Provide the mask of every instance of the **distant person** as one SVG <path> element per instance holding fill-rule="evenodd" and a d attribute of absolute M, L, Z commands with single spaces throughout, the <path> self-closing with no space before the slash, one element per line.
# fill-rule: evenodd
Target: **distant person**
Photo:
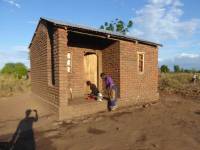
<path fill-rule="evenodd" d="M 117 105 L 116 102 L 117 104 L 117 88 L 115 84 L 114 83 L 114 82 L 111 77 L 105 74 L 106 73 L 101 73 L 101 75 L 100 75 L 105 84 L 106 88 L 106 91 L 108 95 L 108 110 L 112 111 L 112 110 L 116 109 Z"/>
<path fill-rule="evenodd" d="M 86 83 L 88 87 L 89 85 L 91 92 L 89 95 L 90 97 L 96 99 L 98 101 L 102 101 L 102 95 L 99 91 L 99 90 L 95 84 L 91 83 L 91 81 L 87 81 Z"/>
<path fill-rule="evenodd" d="M 37 121 L 38 121 L 38 115 L 37 110 L 33 110 L 27 109 L 25 113 L 25 118 L 22 120 L 20 122 L 15 133 L 14 134 L 10 143 L 11 143 L 12 147 L 12 150 L 36 150 L 34 135 L 33 127 L 33 123 Z M 31 117 L 30 115 L 32 111 L 33 112 L 35 113 L 35 117 Z"/>
<path fill-rule="evenodd" d="M 192 82 L 195 84 L 196 84 L 198 77 L 196 73 L 194 73 L 192 78 Z"/>

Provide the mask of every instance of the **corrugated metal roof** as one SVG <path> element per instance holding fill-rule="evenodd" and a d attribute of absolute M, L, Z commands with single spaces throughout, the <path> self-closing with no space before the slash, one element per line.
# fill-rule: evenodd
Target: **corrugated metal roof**
<path fill-rule="evenodd" d="M 157 43 L 142 39 L 126 35 L 116 32 L 114 32 L 102 29 L 98 29 L 94 28 L 81 25 L 74 24 L 66 22 L 65 22 L 58 20 L 51 19 L 43 17 L 39 19 L 43 20 L 53 23 L 57 25 L 66 26 L 70 27 L 77 28 L 81 29 L 95 32 L 105 34 L 110 35 L 114 37 L 119 38 L 130 40 L 137 41 L 152 45 L 158 46 L 162 46 L 162 45 Z"/>

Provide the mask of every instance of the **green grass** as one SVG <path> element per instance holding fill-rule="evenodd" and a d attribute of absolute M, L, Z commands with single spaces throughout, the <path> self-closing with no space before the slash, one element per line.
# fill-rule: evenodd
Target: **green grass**
<path fill-rule="evenodd" d="M 25 92 L 29 91 L 30 89 L 30 81 L 28 80 L 22 79 L 18 79 L 11 75 L 0 75 L 0 98 L 3 97 L 11 96 Z"/>

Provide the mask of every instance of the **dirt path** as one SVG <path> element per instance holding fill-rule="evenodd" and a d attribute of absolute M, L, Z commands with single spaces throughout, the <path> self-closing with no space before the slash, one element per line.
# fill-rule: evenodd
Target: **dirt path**
<path fill-rule="evenodd" d="M 46 109 L 44 111 L 38 103 L 34 105 L 40 110 L 43 117 L 34 125 L 35 137 L 37 148 L 39 150 L 45 149 L 52 150 L 56 149 L 61 150 L 123 150 L 200 150 L 200 100 L 190 99 L 189 98 L 185 99 L 174 95 L 161 95 L 161 102 L 146 108 L 140 107 L 132 107 L 120 109 L 114 112 L 104 112 L 79 120 L 70 121 L 59 124 L 55 122 L 52 112 Z M 4 122 L 5 120 L 3 113 L 9 113 L 8 108 L 17 104 L 24 107 L 24 104 L 19 104 L 20 102 L 14 100 L 10 101 L 5 99 L 4 102 L 0 101 L 0 141 L 5 141 L 10 139 L 16 127 L 12 126 L 13 128 L 11 132 L 6 132 L 10 134 L 3 134 L 3 131 L 7 130 L 7 125 L 9 121 Z M 20 116 L 24 112 L 19 112 L 19 114 L 15 116 L 8 116 L 12 119 Z M 2 102 L 4 107 L 2 109 Z"/>
<path fill-rule="evenodd" d="M 48 106 L 38 97 L 34 95 L 29 92 L 25 94 L 11 97 L 5 98 L 0 98 L 0 135 L 14 132 L 20 120 L 24 118 L 25 114 L 25 111 L 28 109 L 35 109 L 38 111 L 39 115 L 39 120 L 36 125 L 36 127 L 38 127 L 42 128 L 44 125 L 44 123 L 49 123 L 54 121 L 55 119 L 55 112 Z"/>

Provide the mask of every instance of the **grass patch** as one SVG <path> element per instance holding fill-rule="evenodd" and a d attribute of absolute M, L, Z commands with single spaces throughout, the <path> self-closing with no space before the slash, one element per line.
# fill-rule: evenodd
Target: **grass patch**
<path fill-rule="evenodd" d="M 191 73 L 162 73 L 159 80 L 159 90 L 162 91 L 170 93 L 179 93 L 186 96 L 199 97 L 200 97 L 200 82 L 198 79 L 197 83 L 194 84 L 192 81 L 193 74 Z M 200 77 L 200 74 L 198 74 L 199 75 Z"/>
<path fill-rule="evenodd" d="M 30 90 L 30 80 L 22 79 L 18 79 L 16 78 L 12 75 L 0 75 L 0 97 L 4 97 L 11 96 L 25 92 L 26 92 Z"/>

